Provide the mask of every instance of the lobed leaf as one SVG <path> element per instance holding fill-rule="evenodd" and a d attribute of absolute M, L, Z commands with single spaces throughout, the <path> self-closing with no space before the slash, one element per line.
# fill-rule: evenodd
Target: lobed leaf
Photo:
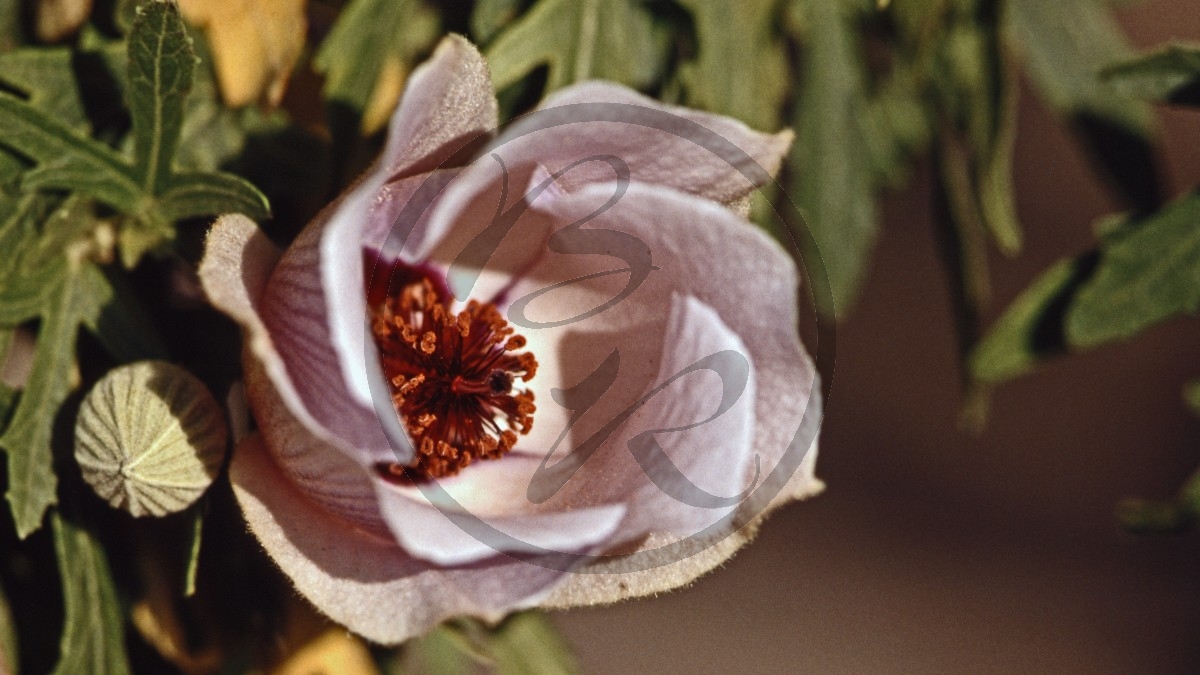
<path fill-rule="evenodd" d="M 53 470 L 52 433 L 58 410 L 72 388 L 76 338 L 80 322 L 94 322 L 110 296 L 110 290 L 97 269 L 89 264 L 74 270 L 63 259 L 54 277 L 43 309 L 29 382 L 21 396 L 10 423 L 0 438 L 0 447 L 8 456 L 8 488 L 6 494 L 16 525 L 18 536 L 22 539 L 39 529 L 46 509 L 57 501 L 56 494 L 57 479 Z"/>

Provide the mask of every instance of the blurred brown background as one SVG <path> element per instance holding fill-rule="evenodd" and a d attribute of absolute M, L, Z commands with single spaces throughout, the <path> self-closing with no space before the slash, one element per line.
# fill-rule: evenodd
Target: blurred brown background
<path fill-rule="evenodd" d="M 905 191 L 885 198 L 885 229 L 865 294 L 849 321 L 838 330 L 836 371 L 823 428 L 818 472 L 830 486 L 821 498 L 785 508 L 768 522 L 758 542 L 690 589 L 613 607 L 554 614 L 588 672 L 939 672 L 1200 673 L 1200 536 L 1136 538 L 1116 528 L 1112 507 L 1125 496 L 1169 497 L 1200 463 L 1200 422 L 1181 405 L 1180 387 L 1200 376 L 1200 319 L 1174 321 L 1132 342 L 1064 358 L 996 392 L 989 426 L 979 438 L 958 430 L 959 383 L 949 298 L 932 231 L 929 167 L 924 164 Z M 1080 148 L 1025 86 L 1015 160 L 1019 213 L 1028 235 L 1026 252 L 1017 260 L 994 259 L 994 315 L 1052 261 L 1090 247 L 1092 219 L 1117 209 Z M 1147 49 L 1169 39 L 1200 42 L 1200 8 L 1193 0 L 1161 1 L 1122 8 L 1122 22 L 1135 45 Z M 1168 185 L 1173 195 L 1200 183 L 1200 113 L 1159 109 Z"/>

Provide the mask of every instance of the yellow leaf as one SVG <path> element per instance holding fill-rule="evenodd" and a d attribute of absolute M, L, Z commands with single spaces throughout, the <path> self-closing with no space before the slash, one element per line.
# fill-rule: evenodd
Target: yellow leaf
<path fill-rule="evenodd" d="M 378 675 L 378 671 L 369 651 L 363 642 L 349 633 L 344 628 L 330 627 L 308 642 L 272 671 L 272 675 Z"/>
<path fill-rule="evenodd" d="M 74 33 L 84 22 L 90 13 L 92 6 L 92 0 L 39 0 L 36 9 L 36 23 L 35 27 L 37 36 L 40 40 L 48 42 L 56 42 Z"/>
<path fill-rule="evenodd" d="M 305 0 L 179 0 L 180 8 L 186 20 L 204 30 L 213 52 L 218 80 L 225 102 L 233 108 L 257 102 L 278 105 L 283 97 L 288 79 L 305 43 L 307 24 L 305 13 Z"/>

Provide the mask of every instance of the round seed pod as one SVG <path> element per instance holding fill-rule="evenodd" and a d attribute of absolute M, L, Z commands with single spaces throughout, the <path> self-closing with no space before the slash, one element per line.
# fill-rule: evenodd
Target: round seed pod
<path fill-rule="evenodd" d="M 114 369 L 104 376 L 86 396 L 77 417 L 75 433 L 75 454 L 84 478 L 98 495 L 117 508 L 124 509 L 136 517 L 148 515 L 159 516 L 180 511 L 196 501 L 217 475 L 225 452 L 228 432 L 221 408 L 201 381 L 179 366 L 164 361 L 143 361 Z"/>

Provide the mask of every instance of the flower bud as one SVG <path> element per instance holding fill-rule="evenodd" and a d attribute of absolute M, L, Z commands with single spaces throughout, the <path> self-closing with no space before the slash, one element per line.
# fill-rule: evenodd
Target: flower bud
<path fill-rule="evenodd" d="M 76 422 L 75 454 L 84 478 L 98 495 L 117 508 L 124 509 L 136 517 L 147 515 L 160 516 L 180 511 L 196 501 L 217 475 L 226 447 L 228 431 L 220 407 L 203 383 L 184 369 L 164 361 L 143 361 L 114 369 L 102 378 L 84 399 Z"/>

